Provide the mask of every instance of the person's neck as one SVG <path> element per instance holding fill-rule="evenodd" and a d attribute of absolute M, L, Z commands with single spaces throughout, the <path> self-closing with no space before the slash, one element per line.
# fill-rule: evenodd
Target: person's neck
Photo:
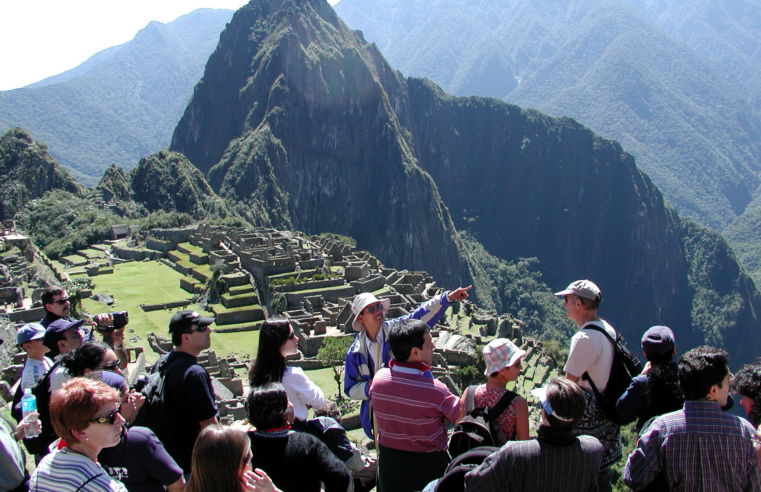
<path fill-rule="evenodd" d="M 492 389 L 505 389 L 508 381 L 504 380 L 500 375 L 496 377 L 490 377 L 488 381 L 485 383 L 487 388 Z"/>
<path fill-rule="evenodd" d="M 27 358 L 32 359 L 39 361 L 43 361 L 44 355 L 45 354 L 27 353 Z"/>
<path fill-rule="evenodd" d="M 371 328 L 366 326 L 366 328 L 365 332 L 367 337 L 370 341 L 374 343 L 377 341 L 377 337 L 381 329 L 382 325 L 375 328 Z"/>
<path fill-rule="evenodd" d="M 580 312 L 578 317 L 575 321 L 580 328 L 589 322 L 594 321 L 601 321 L 597 314 L 596 310 L 591 310 L 589 311 L 584 311 Z"/>
<path fill-rule="evenodd" d="M 73 452 L 90 458 L 93 462 L 97 462 L 97 457 L 100 451 L 99 449 L 95 449 L 94 447 L 90 445 L 88 441 L 82 441 L 75 444 L 69 444 L 68 446 L 69 450 Z"/>

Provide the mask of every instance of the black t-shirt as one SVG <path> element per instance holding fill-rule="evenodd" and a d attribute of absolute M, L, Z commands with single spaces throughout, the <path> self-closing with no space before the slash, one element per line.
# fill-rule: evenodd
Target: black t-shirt
<path fill-rule="evenodd" d="M 165 384 L 165 403 L 169 417 L 172 421 L 170 437 L 164 444 L 169 453 L 186 473 L 190 473 L 192 451 L 196 438 L 200 431 L 199 422 L 207 420 L 217 415 L 218 411 L 210 376 L 204 368 L 198 364 L 196 358 L 186 353 L 174 351 L 167 356 L 167 361 L 171 362 L 175 358 L 183 358 L 186 362 L 180 363 L 169 371 Z"/>
<path fill-rule="evenodd" d="M 109 475 L 122 482 L 130 492 L 164 492 L 164 487 L 173 484 L 183 475 L 183 471 L 166 451 L 163 445 L 150 429 L 143 427 L 131 427 L 122 436 L 120 442 L 117 446 L 103 449 L 98 456 L 98 460 L 102 467 Z"/>

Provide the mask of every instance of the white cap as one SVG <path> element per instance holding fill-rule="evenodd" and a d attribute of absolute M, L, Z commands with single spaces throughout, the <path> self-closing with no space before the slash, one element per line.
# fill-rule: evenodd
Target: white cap
<path fill-rule="evenodd" d="M 384 315 L 385 316 L 390 306 L 390 299 L 384 299 L 381 300 L 371 293 L 363 293 L 356 296 L 352 304 L 352 311 L 355 315 L 355 319 L 352 323 L 352 328 L 358 332 L 363 331 L 365 328 L 364 324 L 358 321 L 358 317 L 367 306 L 380 302 L 382 306 Z"/>

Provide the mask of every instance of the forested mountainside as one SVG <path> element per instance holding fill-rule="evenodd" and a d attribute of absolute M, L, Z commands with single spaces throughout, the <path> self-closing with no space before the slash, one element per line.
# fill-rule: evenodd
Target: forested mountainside
<path fill-rule="evenodd" d="M 569 115 L 603 136 L 616 139 L 632 154 L 680 213 L 720 231 L 742 215 L 759 191 L 761 167 L 761 111 L 758 100 L 761 65 L 761 7 L 742 0 L 735 1 L 575 0 L 564 2 L 545 0 L 533 2 L 482 0 L 467 3 L 456 0 L 410 1 L 390 0 L 343 0 L 334 8 L 350 27 L 361 30 L 368 41 L 375 42 L 393 66 L 408 76 L 427 77 L 456 95 L 482 95 L 495 97 L 556 116 Z M 745 266 L 761 263 L 761 256 Z"/>
<path fill-rule="evenodd" d="M 531 265 L 547 285 L 560 289 L 577 278 L 590 278 L 600 284 L 605 297 L 603 314 L 632 341 L 653 323 L 673 326 L 683 346 L 711 343 L 728 347 L 737 361 L 755 357 L 761 347 L 761 296 L 721 236 L 677 215 L 654 185 L 618 143 L 601 137 L 569 118 L 554 118 L 489 98 L 450 96 L 428 80 L 405 78 L 388 64 L 377 48 L 346 27 L 324 0 L 270 0 L 253 2 L 238 11 L 222 35 L 172 139 L 171 150 L 181 152 L 206 175 L 210 186 L 251 223 L 293 227 L 311 233 L 329 231 L 355 237 L 360 248 L 372 250 L 384 263 L 430 271 L 446 287 L 490 276 L 482 272 L 501 269 L 496 263 L 534 256 Z M 495 280 L 478 288 L 477 296 L 507 305 L 512 301 L 506 287 Z M 457 232 L 466 232 L 479 244 L 469 245 Z M 471 253 L 489 257 L 488 269 Z"/>
<path fill-rule="evenodd" d="M 49 145 L 51 153 L 85 185 L 94 186 L 112 163 L 130 170 L 140 159 L 168 146 L 173 129 L 186 106 L 194 86 L 200 77 L 209 55 L 217 44 L 219 34 L 233 14 L 228 10 L 200 9 L 167 24 L 152 22 L 129 42 L 103 51 L 73 70 L 20 89 L 0 92 L 0 133 L 19 125 Z"/>

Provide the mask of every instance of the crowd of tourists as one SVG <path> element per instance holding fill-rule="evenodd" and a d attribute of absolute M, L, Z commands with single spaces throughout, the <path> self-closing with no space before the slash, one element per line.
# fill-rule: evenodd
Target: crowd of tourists
<path fill-rule="evenodd" d="M 733 376 L 725 350 L 703 346 L 678 356 L 674 331 L 663 325 L 646 329 L 641 340 L 644 367 L 624 348 L 614 327 L 597 315 L 603 295 L 595 283 L 580 279 L 556 294 L 578 329 L 571 339 L 563 375 L 530 392 L 540 405 L 541 422 L 532 436 L 527 399 L 507 387 L 517 384 L 526 352 L 507 339 L 497 338 L 483 347 L 486 383 L 465 388 L 459 397 L 431 373 L 434 345 L 430 331 L 452 304 L 467 298 L 471 286 L 443 292 L 402 317 L 386 320 L 390 302 L 365 292 L 353 298 L 355 339 L 346 354 L 344 389 L 349 398 L 361 401 L 360 425 L 377 450 L 377 459 L 362 454 L 341 425 L 341 414 L 303 370 L 287 365 L 286 358 L 298 352 L 298 337 L 287 319 L 269 318 L 261 327 L 257 356 L 248 372 L 247 429 L 220 425 L 214 388 L 208 372 L 197 362 L 199 354 L 210 347 L 212 319 L 190 310 L 177 311 L 168 323 L 173 350 L 160 358 L 138 388 L 129 388 L 125 375 L 124 325 L 114 329 L 113 315 L 96 316 L 89 332 L 84 321 L 69 318 L 70 303 L 65 290 L 53 286 L 42 295 L 46 318 L 18 329 L 17 344 L 28 354 L 11 407 L 16 424 L 0 417 L 0 491 L 71 492 L 127 491 L 131 492 L 360 491 L 396 492 L 499 491 L 612 491 L 613 465 L 624 459 L 620 426 L 636 422 L 637 444 L 625 463 L 621 480 L 634 491 L 759 491 L 761 486 L 761 362 L 745 365 Z M 35 395 L 38 409 L 30 417 L 21 411 L 25 395 Z M 22 446 L 35 458 L 34 472 L 29 476 Z M 747 418 L 733 415 L 733 389 Z M 102 332 L 103 341 L 95 341 L 92 332 Z"/>

